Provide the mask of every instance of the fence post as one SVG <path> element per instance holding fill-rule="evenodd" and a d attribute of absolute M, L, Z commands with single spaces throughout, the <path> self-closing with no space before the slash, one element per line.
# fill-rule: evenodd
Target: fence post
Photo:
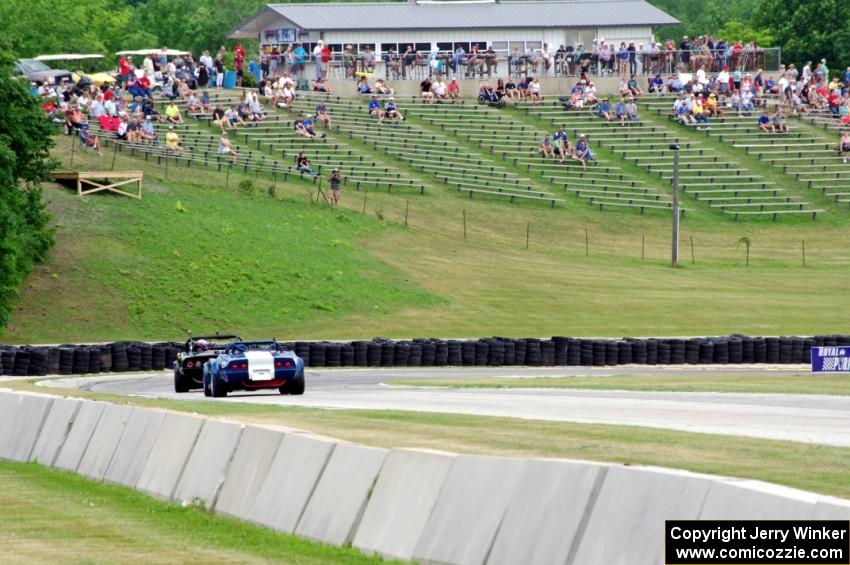
<path fill-rule="evenodd" d="M 691 233 L 690 238 L 690 246 L 692 258 L 692 264 L 695 264 L 694 245 L 693 235 Z"/>
<path fill-rule="evenodd" d="M 75 148 L 75 142 L 73 130 L 72 128 L 70 137 L 71 141 L 71 152 L 70 165 L 73 165 Z"/>
<path fill-rule="evenodd" d="M 111 166 L 111 170 L 115 171 L 114 170 L 115 168 L 115 164 L 117 153 L 118 147 L 118 143 L 115 143 L 114 146 L 113 157 Z"/>
<path fill-rule="evenodd" d="M 645 234 L 642 234 L 642 238 L 641 255 L 641 259 L 644 260 L 645 260 Z"/>
<path fill-rule="evenodd" d="M 466 213 L 465 209 L 462 210 L 463 222 L 463 228 L 464 240 L 468 239 L 467 238 L 467 228 Z"/>
<path fill-rule="evenodd" d="M 409 204 L 409 200 L 407 200 L 406 203 L 405 213 L 404 226 L 408 227 Z"/>
<path fill-rule="evenodd" d="M 366 209 L 368 193 L 368 187 L 364 187 L 364 196 L 363 201 L 362 212 L 365 216 L 366 212 Z"/>

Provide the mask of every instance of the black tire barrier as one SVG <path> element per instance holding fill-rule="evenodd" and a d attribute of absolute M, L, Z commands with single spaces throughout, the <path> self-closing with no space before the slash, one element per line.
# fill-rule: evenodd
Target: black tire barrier
<path fill-rule="evenodd" d="M 850 345 L 850 336 L 836 334 L 806 337 L 790 336 L 752 337 L 736 334 L 728 336 L 683 339 L 633 338 L 589 340 L 557 336 L 550 339 L 494 337 L 460 341 L 423 338 L 401 341 L 378 338 L 349 342 L 293 342 L 285 344 L 304 360 L 308 367 L 347 367 L 516 366 L 578 366 L 655 365 L 798 364 L 811 363 L 811 348 L 818 346 Z M 114 342 L 102 345 L 18 346 L 0 345 L 0 375 L 30 376 L 84 374 L 129 371 L 160 371 L 171 367 L 183 343 Z"/>

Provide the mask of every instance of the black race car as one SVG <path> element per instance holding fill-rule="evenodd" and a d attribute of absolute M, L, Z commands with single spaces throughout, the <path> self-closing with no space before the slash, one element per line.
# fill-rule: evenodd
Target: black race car
<path fill-rule="evenodd" d="M 236 335 L 217 335 L 211 336 L 195 336 L 188 339 L 185 344 L 183 351 L 177 355 L 177 359 L 174 363 L 174 390 L 178 393 L 188 392 L 193 389 L 203 389 L 203 367 L 206 362 L 219 356 L 226 348 L 229 343 L 235 341 L 242 341 L 242 338 Z"/>

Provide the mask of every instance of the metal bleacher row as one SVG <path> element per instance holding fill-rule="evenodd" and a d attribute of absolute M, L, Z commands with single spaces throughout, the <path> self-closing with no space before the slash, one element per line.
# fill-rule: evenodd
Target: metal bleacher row
<path fill-rule="evenodd" d="M 717 151 L 702 152 L 696 144 L 682 145 L 682 163 L 687 172 L 682 175 L 682 189 L 737 219 L 742 216 L 769 216 L 776 220 L 779 215 L 806 215 L 814 218 L 825 210 L 759 176 L 751 174 L 730 158 L 717 158 Z M 711 117 L 709 125 L 696 123 L 676 125 L 701 131 L 740 153 L 753 156 L 790 174 L 810 188 L 821 188 L 826 193 L 840 177 L 829 173 L 829 163 L 837 158 L 834 149 L 813 135 L 799 130 L 788 119 L 789 133 L 767 134 L 758 128 L 758 117 L 763 108 L 759 108 L 754 112 L 742 115 L 729 108 L 723 116 Z M 664 97 L 645 101 L 641 105 L 644 109 L 673 120 L 672 109 L 674 97 Z M 708 191 L 701 188 L 708 181 L 712 189 Z"/>
<path fill-rule="evenodd" d="M 457 103 L 427 104 L 417 97 L 396 97 L 406 121 L 379 121 L 367 112 L 368 100 L 302 91 L 288 112 L 267 107 L 267 119 L 228 130 L 237 158 L 218 154 L 219 131 L 210 113 L 189 113 L 184 102 L 179 102 L 186 123 L 174 127 L 181 138 L 182 154 L 168 153 L 160 143 L 119 143 L 110 132 L 99 132 L 107 142 L 119 144 L 116 149 L 181 163 L 267 175 L 283 181 L 294 175 L 318 180 L 295 169 L 297 153 L 304 151 L 322 177 L 338 167 L 346 185 L 356 188 L 411 189 L 424 194 L 427 186 L 448 186 L 473 198 L 479 195 L 515 201 L 542 201 L 553 207 L 571 195 L 599 209 L 671 210 L 672 202 L 668 186 L 673 178 L 672 142 L 680 145 L 680 186 L 684 194 L 714 210 L 739 218 L 767 216 L 775 220 L 781 215 L 815 215 L 824 212 L 799 195 L 755 173 L 733 155 L 695 138 L 693 134 L 670 135 L 678 129 L 692 126 L 658 124 L 658 120 L 641 120 L 623 125 L 601 119 L 588 111 L 565 110 L 555 98 L 534 104 L 517 104 L 517 110 L 500 110 L 465 99 Z M 711 128 L 700 128 L 732 149 L 758 158 L 792 177 L 805 188 L 820 190 L 839 204 L 850 203 L 850 166 L 838 157 L 834 146 L 806 129 L 791 124 L 789 134 L 766 134 L 758 129 L 756 116 L 727 115 L 711 118 Z M 585 168 L 571 158 L 562 163 L 542 157 L 537 150 L 541 140 L 563 125 L 573 143 L 581 133 L 588 138 L 597 158 Z M 326 134 L 309 140 L 293 130 L 294 113 L 312 113 L 321 99 L 334 121 L 329 131 L 316 122 L 316 131 Z M 640 101 L 641 112 L 670 116 L 674 97 L 665 96 Z M 838 130 L 842 124 L 823 111 L 801 116 L 815 125 Z M 211 93 L 211 104 L 224 107 L 239 100 L 240 92 Z M 631 174 L 617 157 L 651 175 Z M 156 124 L 162 143 L 167 125 Z M 92 123 L 93 133 L 98 133 L 98 124 Z"/>

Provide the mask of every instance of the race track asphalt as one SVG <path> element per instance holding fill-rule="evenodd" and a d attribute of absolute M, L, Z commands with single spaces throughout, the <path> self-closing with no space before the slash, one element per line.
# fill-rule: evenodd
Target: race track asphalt
<path fill-rule="evenodd" d="M 184 394 L 174 393 L 170 373 L 92 376 L 42 381 L 47 386 L 142 397 L 223 402 L 245 402 L 321 408 L 394 410 L 452 413 L 588 423 L 642 426 L 696 432 L 844 446 L 850 446 L 850 397 L 810 395 L 719 393 L 602 391 L 553 389 L 430 389 L 385 385 L 385 381 L 429 378 L 567 376 L 571 375 L 602 378 L 616 374 L 702 373 L 798 374 L 806 370 L 802 367 L 772 369 L 623 367 L 600 369 L 582 367 L 534 368 L 498 367 L 461 367 L 418 369 L 319 369 L 307 371 L 307 393 L 299 397 L 281 396 L 272 391 L 232 393 L 227 399 L 206 399 L 200 391 Z"/>

